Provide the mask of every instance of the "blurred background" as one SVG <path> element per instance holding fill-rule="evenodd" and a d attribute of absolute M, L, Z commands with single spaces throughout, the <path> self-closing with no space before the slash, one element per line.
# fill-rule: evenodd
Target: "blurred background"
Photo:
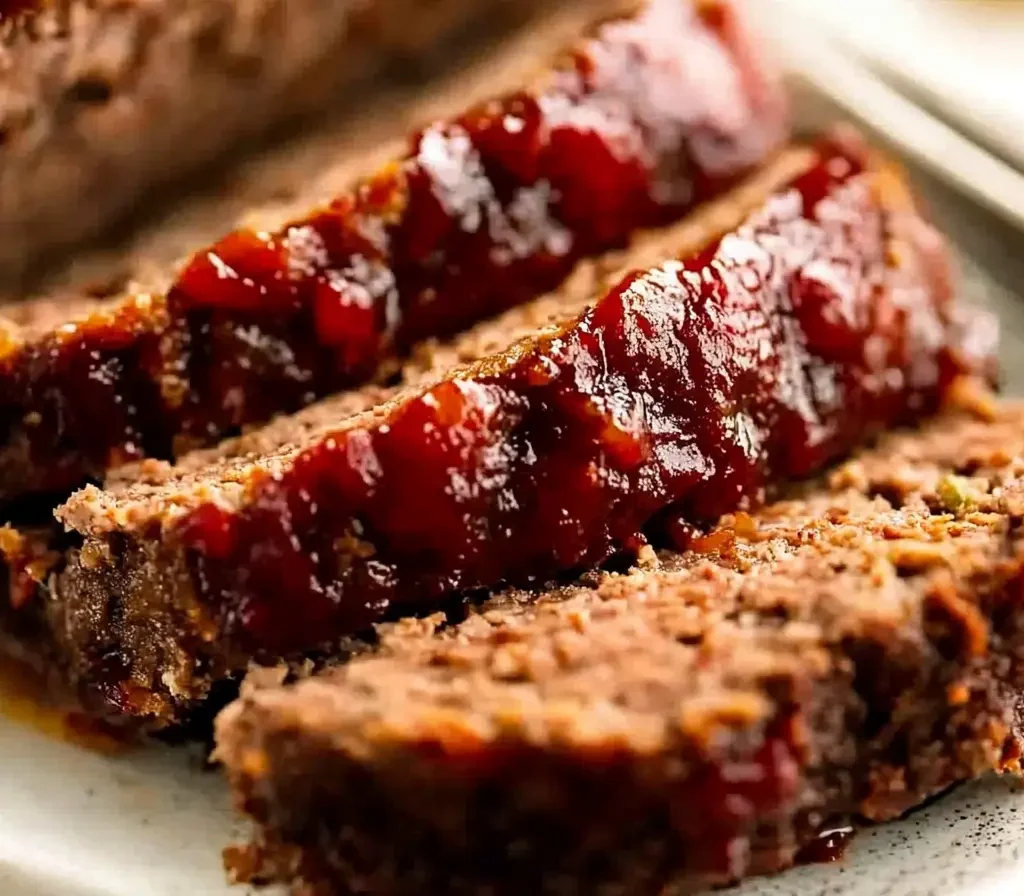
<path fill-rule="evenodd" d="M 830 2 L 826 0 L 755 0 L 791 38 L 819 40 L 823 35 L 938 116 L 955 124 L 994 152 L 1024 169 L 1024 5 L 1020 0 L 859 0 L 855 2 Z"/>
<path fill-rule="evenodd" d="M 1024 228 L 1024 0 L 747 0 L 787 66 L 807 90 L 796 102 L 797 117 L 812 126 L 835 115 L 854 117 L 911 165 L 935 216 L 960 249 L 966 289 L 998 311 L 1002 326 L 1002 362 L 1007 388 L 1019 395 L 1024 389 L 1024 254 L 1020 250 Z"/>

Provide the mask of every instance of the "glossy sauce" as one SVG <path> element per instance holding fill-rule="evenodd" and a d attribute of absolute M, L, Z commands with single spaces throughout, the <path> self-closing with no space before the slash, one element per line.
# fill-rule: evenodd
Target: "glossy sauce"
<path fill-rule="evenodd" d="M 254 651 L 306 650 L 383 618 L 429 606 L 450 593 L 534 580 L 594 565 L 640 544 L 669 518 L 699 525 L 764 499 L 768 486 L 813 473 L 881 428 L 930 412 L 960 369 L 941 252 L 880 171 L 866 170 L 860 151 L 825 143 L 819 163 L 771 198 L 746 224 L 696 256 L 631 275 L 570 325 L 514 353 L 409 397 L 387 417 L 341 429 L 302 451 L 287 470 L 263 482 L 238 512 L 203 504 L 163 537 L 184 547 L 192 565 L 192 586 L 219 618 L 223 630 Z"/>
<path fill-rule="evenodd" d="M 167 295 L 141 296 L 12 349 L 0 362 L 0 441 L 27 448 L 19 465 L 0 465 L 0 499 L 27 492 L 69 489 L 130 459 L 171 456 L 374 377 L 385 363 L 425 336 L 442 336 L 557 287 L 581 258 L 624 245 L 635 231 L 677 218 L 696 203 L 720 192 L 765 159 L 786 137 L 786 115 L 778 83 L 763 70 L 730 3 L 653 0 L 634 18 L 606 23 L 573 50 L 539 88 L 498 98 L 451 119 L 436 122 L 411 138 L 406 154 L 347 192 L 273 234 L 242 229 L 195 254 Z"/>
<path fill-rule="evenodd" d="M 842 826 L 823 831 L 814 839 L 801 848 L 796 859 L 796 864 L 831 864 L 841 861 L 854 837 L 856 832 L 851 826 Z"/>

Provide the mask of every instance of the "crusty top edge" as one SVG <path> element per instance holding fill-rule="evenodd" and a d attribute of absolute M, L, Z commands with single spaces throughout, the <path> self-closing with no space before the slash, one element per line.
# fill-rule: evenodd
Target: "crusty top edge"
<path fill-rule="evenodd" d="M 147 461 L 112 472 L 104 488 L 89 486 L 73 494 L 55 513 L 68 529 L 97 538 L 116 531 L 133 531 L 157 522 L 164 526 L 200 503 L 212 498 L 231 507 L 245 499 L 249 482 L 283 471 L 302 448 L 331 433 L 381 418 L 442 379 L 463 377 L 511 363 L 534 337 L 557 332 L 585 311 L 602 293 L 631 270 L 643 269 L 673 258 L 690 255 L 741 223 L 766 197 L 812 165 L 817 153 L 810 147 L 794 145 L 721 199 L 715 199 L 674 225 L 640 234 L 628 249 L 583 262 L 559 290 L 477 326 L 448 343 L 424 346 L 405 366 L 399 386 L 384 389 L 374 385 L 335 396 L 213 448 L 189 453 L 177 462 Z"/>

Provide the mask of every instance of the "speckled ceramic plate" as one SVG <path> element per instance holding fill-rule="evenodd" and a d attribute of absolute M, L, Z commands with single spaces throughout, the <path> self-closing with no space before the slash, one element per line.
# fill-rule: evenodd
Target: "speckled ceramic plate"
<path fill-rule="evenodd" d="M 226 788 L 217 773 L 203 769 L 199 756 L 179 749 L 156 749 L 113 758 L 62 743 L 0 720 L 0 760 L 3 770 L 0 810 L 0 892 L 6 896 L 245 896 L 245 889 L 225 886 L 220 860 L 222 846 L 245 833 L 228 806 Z M 1024 890 L 1024 789 L 1016 782 L 994 778 L 956 790 L 904 820 L 859 833 L 836 864 L 804 866 L 773 878 L 755 881 L 729 892 L 730 896 L 1009 896 Z"/>
<path fill-rule="evenodd" d="M 223 780 L 204 768 L 196 751 L 153 747 L 118 756 L 90 752 L 0 717 L 0 896 L 230 896 L 243 891 L 226 886 L 220 862 L 221 847 L 244 836 L 244 827 L 231 811 Z M 993 779 L 960 788 L 904 820 L 857 834 L 839 863 L 799 868 L 771 879 L 750 882 L 730 893 L 734 896 L 994 896 L 1024 894 L 1024 789 L 1014 781 Z M 966 271 L 965 291 L 1000 311 L 1004 327 L 1004 363 L 1011 391 L 1024 392 L 1024 269 L 1024 237 L 1018 229 L 950 189 L 940 178 L 919 176 L 920 186 L 934 208 L 934 215 L 960 248 Z M 817 95 L 803 91 L 798 106 L 807 123 L 819 126 L 837 113 Z"/>

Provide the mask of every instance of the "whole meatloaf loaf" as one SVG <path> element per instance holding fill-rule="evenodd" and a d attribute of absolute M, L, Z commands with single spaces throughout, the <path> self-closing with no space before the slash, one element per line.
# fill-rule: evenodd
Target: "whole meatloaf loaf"
<path fill-rule="evenodd" d="M 625 255 L 641 269 L 621 277 L 586 265 L 560 294 L 506 315 L 427 357 L 401 387 L 350 392 L 214 451 L 187 456 L 176 466 L 151 462 L 75 494 L 57 513 L 81 545 L 66 552 L 44 579 L 42 595 L 19 602 L 48 614 L 72 676 L 122 713 L 175 719 L 204 698 L 212 682 L 258 661 L 328 649 L 382 619 L 433 608 L 453 595 L 552 576 L 640 550 L 646 534 L 680 537 L 721 514 L 762 500 L 767 487 L 812 473 L 882 428 L 935 410 L 956 376 L 981 362 L 962 353 L 963 329 L 951 295 L 943 243 L 917 215 L 897 173 L 849 136 L 790 151 L 753 181 L 684 224 L 650 234 Z"/>
<path fill-rule="evenodd" d="M 166 291 L 97 302 L 39 303 L 35 317 L 21 308 L 0 339 L 0 502 L 36 493 L 68 491 L 124 462 L 145 457 L 167 458 L 387 372 L 394 357 L 423 337 L 449 334 L 556 287 L 580 259 L 627 244 L 635 231 L 676 219 L 696 204 L 726 189 L 777 149 L 787 133 L 784 105 L 774 74 L 761 64 L 731 3 L 643 0 L 619 18 L 598 22 L 530 83 L 428 126 L 408 139 L 401 156 L 272 234 L 244 228 L 197 252 Z"/>
<path fill-rule="evenodd" d="M 1024 672 L 1024 405 L 997 407 L 985 421 L 956 416 L 887 438 L 816 485 L 756 513 L 731 516 L 681 553 L 664 553 L 640 569 L 534 595 L 503 593 L 461 621 L 409 620 L 384 628 L 377 654 L 291 687 L 251 688 L 217 720 L 218 751 L 241 805 L 261 826 L 257 845 L 228 853 L 236 877 L 288 883 L 303 894 L 681 894 L 784 868 L 818 832 L 853 819 L 890 819 L 956 782 L 996 769 L 1020 774 Z"/>
<path fill-rule="evenodd" d="M 511 21 L 544 4 L 518 0 L 285 0 L 26 0 L 0 3 L 0 277 L 15 278 L 43 252 L 92 235 L 147 200 L 153 188 L 188 175 L 246 138 L 258 136 L 284 121 L 335 105 L 346 88 L 361 87 L 378 69 L 439 51 L 442 40 L 496 19 Z"/>

